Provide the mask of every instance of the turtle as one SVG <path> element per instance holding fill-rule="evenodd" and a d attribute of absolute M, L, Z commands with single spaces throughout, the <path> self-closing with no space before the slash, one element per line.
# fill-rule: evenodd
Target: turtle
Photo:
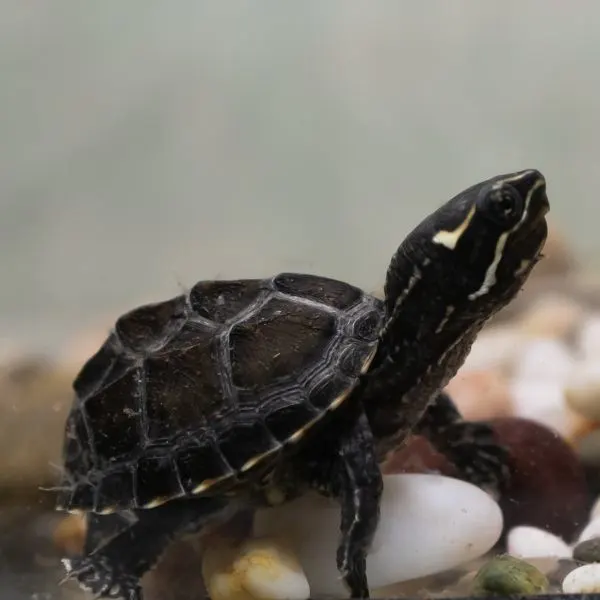
<path fill-rule="evenodd" d="M 549 210 L 545 177 L 535 168 L 491 177 L 463 190 L 430 214 L 403 239 L 390 261 L 381 298 L 347 282 L 316 274 L 284 272 L 266 278 L 203 280 L 173 298 L 139 306 L 118 317 L 100 348 L 87 360 L 73 381 L 74 399 L 65 423 L 62 472 L 56 509 L 88 516 L 87 544 L 81 555 L 64 559 L 68 578 L 103 598 L 143 599 L 141 576 L 154 567 L 170 542 L 192 532 L 202 532 L 249 508 L 281 504 L 310 491 L 329 496 L 340 505 L 340 535 L 336 563 L 351 598 L 370 597 L 365 560 L 378 525 L 383 484 L 382 461 L 412 435 L 423 434 L 457 466 L 465 479 L 479 485 L 498 485 L 507 475 L 505 450 L 496 444 L 488 424 L 465 422 L 444 389 L 461 366 L 482 326 L 517 295 L 541 255 L 547 235 L 546 214 Z"/>

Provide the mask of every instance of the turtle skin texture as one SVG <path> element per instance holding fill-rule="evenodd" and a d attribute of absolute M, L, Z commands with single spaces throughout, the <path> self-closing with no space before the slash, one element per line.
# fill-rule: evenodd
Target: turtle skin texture
<path fill-rule="evenodd" d="M 268 279 L 199 282 L 187 293 L 164 302 L 140 307 L 120 317 L 102 347 L 84 366 L 74 382 L 75 399 L 65 425 L 64 470 L 58 496 L 58 509 L 85 512 L 89 515 L 88 537 L 83 555 L 65 561 L 67 576 L 100 597 L 142 600 L 141 578 L 154 566 L 171 541 L 189 532 L 202 531 L 253 507 L 288 501 L 311 489 L 337 500 L 341 511 L 337 566 L 352 598 L 369 597 L 365 560 L 378 525 L 383 481 L 380 466 L 389 452 L 402 445 L 413 432 L 424 435 L 459 468 L 465 479 L 479 485 L 496 485 L 506 478 L 505 455 L 484 423 L 464 423 L 443 388 L 459 369 L 483 324 L 516 296 L 539 259 L 547 234 L 545 215 L 549 209 L 545 178 L 532 169 L 494 177 L 465 189 L 423 220 L 403 241 L 392 258 L 386 276 L 385 297 L 380 300 L 347 283 L 315 275 L 283 273 Z"/>

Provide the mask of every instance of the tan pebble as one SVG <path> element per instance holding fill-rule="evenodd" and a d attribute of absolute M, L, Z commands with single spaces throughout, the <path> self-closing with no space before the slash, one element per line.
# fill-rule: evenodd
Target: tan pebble
<path fill-rule="evenodd" d="M 54 542 L 58 550 L 70 556 L 80 554 L 83 550 L 86 532 L 86 523 L 85 516 L 79 515 L 69 515 L 62 519 L 54 531 L 53 536 Z"/>
<path fill-rule="evenodd" d="M 459 372 L 449 383 L 446 388 L 464 418 L 470 420 L 485 420 L 512 415 L 513 410 L 510 391 L 507 381 L 499 372 L 488 370 Z"/>
<path fill-rule="evenodd" d="M 253 538 L 239 545 L 227 540 L 213 540 L 206 550 L 203 558 L 202 569 L 205 584 L 212 600 L 304 600 L 310 596 L 309 584 L 302 568 L 289 548 L 279 541 L 271 538 Z"/>
<path fill-rule="evenodd" d="M 518 326 L 523 333 L 529 336 L 552 338 L 567 338 L 574 332 L 583 319 L 584 313 L 583 307 L 572 299 L 566 296 L 556 295 L 545 295 L 533 302 L 518 321 Z"/>
<path fill-rule="evenodd" d="M 567 404 L 571 409 L 586 418 L 596 421 L 600 420 L 600 362 L 589 360 L 578 365 L 574 370 L 565 387 L 565 396 Z"/>
<path fill-rule="evenodd" d="M 562 585 L 562 591 L 566 594 L 572 594 L 595 593 L 600 592 L 600 563 L 593 563 L 578 567 L 569 573 L 565 578 Z"/>

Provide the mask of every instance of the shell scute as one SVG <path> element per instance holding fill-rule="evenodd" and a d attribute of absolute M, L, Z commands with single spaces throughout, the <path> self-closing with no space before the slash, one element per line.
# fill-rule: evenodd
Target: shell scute
<path fill-rule="evenodd" d="M 85 412 L 85 417 L 88 427 L 93 433 L 94 448 L 98 467 L 111 462 L 117 457 L 124 456 L 136 451 L 140 444 L 140 380 L 142 376 L 139 368 L 131 369 L 123 376 L 107 387 L 103 387 L 95 394 L 84 401 L 81 406 L 81 411 Z"/>
<path fill-rule="evenodd" d="M 181 295 L 166 301 L 145 305 L 132 310 L 118 318 L 115 325 L 115 333 L 125 348 L 135 353 L 144 354 L 165 345 L 168 341 L 186 321 L 186 295 Z"/>
<path fill-rule="evenodd" d="M 363 295 L 362 290 L 346 283 L 325 277 L 318 277 L 311 275 L 287 273 L 283 273 L 273 278 L 273 282 L 276 289 L 284 293 L 309 299 L 342 310 L 346 310 L 358 302 Z"/>
<path fill-rule="evenodd" d="M 88 507 L 94 507 L 96 502 L 96 493 L 97 487 L 92 482 L 83 480 L 77 483 L 77 485 L 69 491 L 66 498 L 59 498 L 59 504 L 64 504 L 68 509 L 72 506 L 79 507 L 83 506 Z"/>
<path fill-rule="evenodd" d="M 111 334 L 94 355 L 89 358 L 82 367 L 73 382 L 73 388 L 79 398 L 86 398 L 97 389 L 99 382 L 103 381 L 106 375 L 114 367 L 114 363 L 120 358 L 117 348 L 119 343 L 115 335 Z"/>
<path fill-rule="evenodd" d="M 374 342 L 378 339 L 383 323 L 383 316 L 380 310 L 373 309 L 358 317 L 352 324 L 352 332 L 353 336 L 367 342 Z"/>
<path fill-rule="evenodd" d="M 109 472 L 102 478 L 97 489 L 95 510 L 98 512 L 110 511 L 115 507 L 122 503 L 122 498 L 134 498 L 135 492 L 133 473 L 130 469 Z"/>
<path fill-rule="evenodd" d="M 352 388 L 353 384 L 353 380 L 344 376 L 340 373 L 336 373 L 330 377 L 324 377 L 317 381 L 309 391 L 309 400 L 312 405 L 324 411 L 335 408 L 338 404 Z"/>
<path fill-rule="evenodd" d="M 288 300 L 273 299 L 267 303 L 254 315 L 233 327 L 229 337 L 233 383 L 240 388 L 251 389 L 262 389 L 283 379 L 293 378 L 307 365 L 321 360 L 336 331 L 336 316 L 309 306 L 295 303 Z"/>
<path fill-rule="evenodd" d="M 193 286 L 190 292 L 190 303 L 195 313 L 202 317 L 217 323 L 223 323 L 234 318 L 258 297 L 263 290 L 263 280 L 216 281 L 202 281 Z"/>
<path fill-rule="evenodd" d="M 187 494 L 192 494 L 200 482 L 208 482 L 217 480 L 225 476 L 234 474 L 231 466 L 224 462 L 222 455 L 212 440 L 210 435 L 205 436 L 198 436 L 202 441 L 192 446 L 186 447 L 178 451 L 175 460 L 176 465 L 182 486 Z"/>
<path fill-rule="evenodd" d="M 319 416 L 320 412 L 303 399 L 294 401 L 291 399 L 282 397 L 279 402 L 275 403 L 270 411 L 265 414 L 264 421 L 266 425 L 280 443 L 285 443 L 299 430 L 308 423 Z"/>
<path fill-rule="evenodd" d="M 180 350 L 175 343 L 171 352 L 161 357 L 150 357 L 145 362 L 145 402 L 147 421 L 147 436 L 150 441 L 170 440 L 187 431 L 198 431 L 205 426 L 208 418 L 216 413 L 223 403 L 223 398 L 227 396 L 220 373 L 222 368 L 217 340 L 213 339 L 200 338 L 197 345 Z"/>
<path fill-rule="evenodd" d="M 279 446 L 265 425 L 255 406 L 246 408 L 238 407 L 235 416 L 221 418 L 219 423 L 215 425 L 218 446 L 229 465 L 237 471 L 241 470 L 247 462 L 278 448 Z"/>
<path fill-rule="evenodd" d="M 184 490 L 181 485 L 175 466 L 169 456 L 161 455 L 144 455 L 138 460 L 135 478 L 136 483 L 135 496 L 136 504 L 140 507 L 144 507 L 160 499 L 172 498 L 178 494 L 183 494 Z"/>

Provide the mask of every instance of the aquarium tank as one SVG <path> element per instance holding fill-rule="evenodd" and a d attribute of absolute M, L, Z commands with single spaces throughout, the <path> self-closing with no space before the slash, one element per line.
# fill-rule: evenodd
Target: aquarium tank
<path fill-rule="evenodd" d="M 0 600 L 306 600 L 310 598 L 462 598 L 489 596 L 590 596 L 600 592 L 600 250 L 597 172 L 600 155 L 600 4 L 592 1 L 496 2 L 302 3 L 35 3 L 7 0 L 0 13 Z"/>

